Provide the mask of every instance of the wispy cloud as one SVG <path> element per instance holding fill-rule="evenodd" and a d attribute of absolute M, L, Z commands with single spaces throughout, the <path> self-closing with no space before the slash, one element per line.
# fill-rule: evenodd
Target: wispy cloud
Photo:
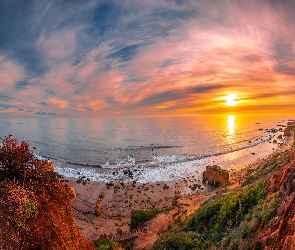
<path fill-rule="evenodd" d="M 32 0 L 16 4 L 8 1 L 0 0 L 1 5 L 0 16 L 0 112 L 12 115 L 66 115 L 70 116 L 95 115 L 191 114 L 224 112 L 224 96 L 233 92 L 238 94 L 238 104 L 235 111 L 280 109 L 293 110 L 295 69 L 294 57 L 295 51 L 295 7 L 290 1 L 279 1 L 263 0 L 248 2 L 222 0 L 213 3 L 209 1 L 115 1 L 88 1 L 84 3 L 77 1 L 64 2 L 55 0 L 51 2 Z"/>

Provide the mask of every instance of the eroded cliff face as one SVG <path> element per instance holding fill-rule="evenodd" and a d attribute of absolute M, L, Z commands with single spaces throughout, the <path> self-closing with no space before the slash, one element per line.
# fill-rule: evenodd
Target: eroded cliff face
<path fill-rule="evenodd" d="M 87 242 L 83 239 L 81 234 L 74 220 L 70 196 L 66 188 L 60 183 L 49 183 L 46 186 L 46 179 L 41 187 L 39 185 L 28 187 L 28 191 L 21 186 L 17 183 L 9 182 L 4 184 L 1 189 L 0 198 L 2 200 L 0 210 L 0 249 L 77 249 L 94 249 L 93 243 Z M 6 202 L 12 198 L 13 202 Z M 55 189 L 48 188 L 53 185 Z"/>
<path fill-rule="evenodd" d="M 295 249 L 295 150 L 290 151 L 291 161 L 280 169 L 274 173 L 267 187 L 270 193 L 277 193 L 278 197 L 278 205 L 276 213 L 273 222 L 273 226 L 264 232 L 259 235 L 261 237 L 266 249 Z"/>
<path fill-rule="evenodd" d="M 250 168 L 244 170 L 239 173 L 239 178 L 232 182 L 232 186 L 218 191 L 218 194 L 209 199 L 204 203 L 191 216 L 187 218 L 184 225 L 175 225 L 177 230 L 173 229 L 158 239 L 153 248 L 158 250 L 162 249 L 166 249 L 170 246 L 180 246 L 187 249 L 188 244 L 193 249 L 222 249 L 235 250 L 264 249 L 268 250 L 295 249 L 295 149 L 291 149 L 284 151 L 275 153 L 267 158 L 258 162 Z"/>
<path fill-rule="evenodd" d="M 23 142 L 20 143 L 9 136 L 0 143 L 0 249 L 7 250 L 11 250 L 58 249 L 95 249 L 94 244 L 84 240 L 74 220 L 71 204 L 71 197 L 73 196 L 69 189 L 61 183 L 57 173 L 53 171 L 52 167 L 48 166 L 48 162 L 35 159 L 27 144 Z"/>

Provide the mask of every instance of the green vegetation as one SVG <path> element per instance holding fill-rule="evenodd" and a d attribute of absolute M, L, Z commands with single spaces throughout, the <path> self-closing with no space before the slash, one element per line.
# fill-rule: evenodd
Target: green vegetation
<path fill-rule="evenodd" d="M 257 180 L 257 176 L 252 175 L 246 178 L 246 179 L 242 184 L 242 186 L 244 186 L 248 185 L 252 183 L 256 180 Z"/>
<path fill-rule="evenodd" d="M 214 165 L 212 169 L 214 171 L 220 173 L 224 171 L 223 169 L 222 169 L 218 166 Z"/>
<path fill-rule="evenodd" d="M 165 250 L 163 249 L 172 250 L 176 250 L 180 249 L 182 250 L 199 249 L 203 249 L 203 242 L 199 234 L 192 232 L 181 232 L 177 233 L 173 233 L 175 234 L 167 233 L 159 240 L 155 244 L 152 249 L 159 250 Z"/>
<path fill-rule="evenodd" d="M 122 244 L 123 249 L 128 250 L 132 250 L 134 247 L 135 241 L 137 237 L 135 236 L 136 237 L 132 237 L 128 239 L 126 239 L 122 241 L 120 241 L 121 246 Z"/>
<path fill-rule="evenodd" d="M 284 167 L 294 159 L 294 154 L 292 150 L 287 150 L 284 152 L 274 154 L 265 162 L 255 169 L 248 169 L 246 173 L 246 178 L 239 189 L 234 190 L 229 193 L 216 195 L 201 205 L 199 209 L 182 223 L 175 223 L 169 227 L 170 231 L 167 232 L 154 244 L 153 249 L 209 249 L 214 248 L 235 250 L 242 249 L 263 249 L 265 245 L 271 245 L 270 239 L 262 241 L 259 233 L 267 231 L 269 227 L 276 225 L 278 216 L 280 216 L 282 198 L 289 195 L 294 191 L 295 169 L 288 173 L 288 177 L 280 187 L 276 185 L 271 185 L 266 190 L 266 185 L 271 177 L 276 173 L 280 173 Z M 295 148 L 295 138 L 293 144 Z"/>
<path fill-rule="evenodd" d="M 115 242 L 111 241 L 107 239 L 101 239 L 94 241 L 94 242 L 96 250 L 110 250 L 117 247 L 119 245 Z"/>
<path fill-rule="evenodd" d="M 25 225 L 21 220 L 17 220 L 15 223 L 18 228 L 25 229 L 26 228 Z"/>
<path fill-rule="evenodd" d="M 131 231 L 133 229 L 139 228 L 138 227 L 143 225 L 144 223 L 145 222 L 153 218 L 158 214 L 163 212 L 167 212 L 171 209 L 156 210 L 158 209 L 152 209 L 150 210 L 133 210 L 131 213 L 131 222 L 130 227 Z"/>
<path fill-rule="evenodd" d="M 251 214 L 254 207 L 260 203 L 262 203 L 268 191 L 264 188 L 267 181 L 263 181 L 259 183 L 246 189 L 239 193 L 234 193 L 224 197 L 206 202 L 197 210 L 193 216 L 189 219 L 187 224 L 189 228 L 203 235 L 204 238 L 209 240 L 216 244 L 224 237 L 228 234 L 230 229 L 238 225 L 244 218 L 247 214 Z"/>
<path fill-rule="evenodd" d="M 213 245 L 218 246 L 222 245 L 224 249 L 238 249 L 242 241 L 245 242 L 247 238 L 250 238 L 252 233 L 254 232 L 262 225 L 270 226 L 272 217 L 276 207 L 276 195 L 267 198 L 267 191 L 264 187 L 268 181 L 266 180 L 253 185 L 249 186 L 238 192 L 234 192 L 225 196 L 220 195 L 214 197 L 203 203 L 197 211 L 175 230 L 168 232 L 156 242 L 153 249 L 205 249 Z M 254 247 L 251 241 L 249 241 L 249 248 Z"/>
<path fill-rule="evenodd" d="M 24 205 L 22 206 L 24 211 L 27 211 L 27 213 L 31 214 L 35 212 L 36 210 L 36 204 L 35 206 L 34 202 L 30 201 L 29 199 L 25 198 L 24 201 Z"/>

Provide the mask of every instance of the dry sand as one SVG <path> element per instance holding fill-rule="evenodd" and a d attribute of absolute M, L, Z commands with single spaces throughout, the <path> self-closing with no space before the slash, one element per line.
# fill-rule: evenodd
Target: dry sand
<path fill-rule="evenodd" d="M 201 179 L 198 180 L 193 176 L 176 181 L 166 182 L 134 183 L 116 183 L 108 188 L 105 182 L 94 182 L 88 181 L 85 185 L 76 182 L 75 178 L 67 178 L 67 184 L 75 189 L 77 197 L 72 200 L 72 208 L 73 206 L 76 221 L 85 239 L 91 241 L 97 239 L 102 235 L 114 236 L 116 238 L 122 238 L 122 234 L 129 238 L 129 231 L 131 214 L 131 210 L 163 209 L 172 207 L 172 203 L 175 196 L 175 191 L 195 196 L 200 193 Z M 105 193 L 105 197 L 101 199 L 102 214 L 99 216 L 94 215 L 95 206 L 101 192 Z"/>
<path fill-rule="evenodd" d="M 76 178 L 65 178 L 67 184 L 75 189 L 77 197 L 72 200 L 72 206 L 74 211 L 75 219 L 82 233 L 83 237 L 87 240 L 92 241 L 103 236 L 107 236 L 116 240 L 120 240 L 136 236 L 136 248 L 143 248 L 152 245 L 160 234 L 166 230 L 176 220 L 185 214 L 189 215 L 198 208 L 198 206 L 218 191 L 206 186 L 203 188 L 201 181 L 201 173 L 196 172 L 196 174 L 178 180 L 167 182 L 149 182 L 145 183 L 131 182 L 120 182 L 109 185 L 105 182 L 99 182 L 87 181 L 83 183 L 78 183 Z M 220 166 L 230 171 L 231 185 L 232 188 L 238 186 L 242 180 L 247 168 L 255 168 L 273 153 L 276 153 L 284 150 L 290 148 L 291 140 L 288 140 L 281 146 L 271 144 L 256 148 L 255 154 L 250 153 L 253 149 L 250 148 L 248 153 L 224 162 Z M 131 233 L 129 229 L 132 210 L 160 209 L 172 207 L 176 191 L 181 193 L 183 197 L 178 200 L 177 207 L 173 208 L 168 214 L 160 214 L 155 218 L 146 224 L 146 228 Z M 99 196 L 103 192 L 105 197 L 101 199 L 102 214 L 99 216 L 94 215 L 95 206 Z"/>

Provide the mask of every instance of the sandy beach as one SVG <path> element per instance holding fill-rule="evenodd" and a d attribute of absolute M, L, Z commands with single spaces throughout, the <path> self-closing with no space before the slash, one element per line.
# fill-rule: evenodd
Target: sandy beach
<path fill-rule="evenodd" d="M 196 170 L 194 174 L 175 180 L 167 182 L 151 182 L 142 183 L 134 181 L 132 182 L 107 182 L 91 181 L 84 177 L 77 182 L 77 178 L 65 178 L 63 181 L 69 186 L 74 188 L 77 196 L 72 200 L 72 204 L 77 224 L 86 240 L 92 241 L 103 236 L 119 241 L 136 236 L 136 248 L 142 248 L 147 247 L 153 244 L 160 233 L 166 231 L 168 226 L 177 220 L 192 213 L 203 202 L 220 190 L 202 184 L 202 173 Z M 230 186 L 235 187 L 242 182 L 246 169 L 256 167 L 272 154 L 282 151 L 290 147 L 291 141 L 288 137 L 282 144 L 277 143 L 273 143 L 274 137 L 270 142 L 243 150 L 243 152 L 234 152 L 231 154 L 239 154 L 230 156 L 222 162 L 218 162 L 218 165 L 230 172 Z M 146 228 L 134 232 L 130 232 L 131 210 L 145 210 L 154 208 L 159 209 L 172 208 L 168 214 L 160 214 L 146 225 Z M 100 197 L 101 214 L 98 217 L 94 212 L 98 198 Z M 175 200 L 176 192 L 179 199 Z"/>

